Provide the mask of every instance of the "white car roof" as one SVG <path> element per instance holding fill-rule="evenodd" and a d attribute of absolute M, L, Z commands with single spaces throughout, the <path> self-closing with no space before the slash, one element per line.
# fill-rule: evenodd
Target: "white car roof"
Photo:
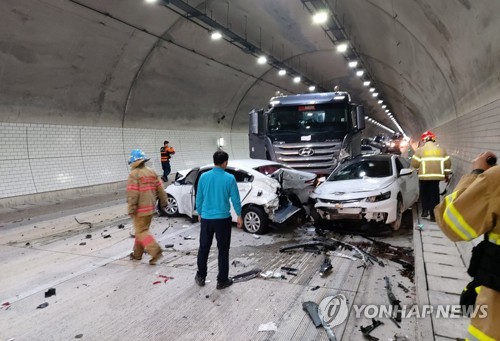
<path fill-rule="evenodd" d="M 236 160 L 229 160 L 228 162 L 228 166 L 232 168 L 247 169 L 254 169 L 258 167 L 270 165 L 281 165 L 281 167 L 290 168 L 277 162 L 261 159 L 238 159 Z M 214 165 L 213 163 L 211 164 L 204 165 L 200 167 L 202 169 L 215 166 Z"/>

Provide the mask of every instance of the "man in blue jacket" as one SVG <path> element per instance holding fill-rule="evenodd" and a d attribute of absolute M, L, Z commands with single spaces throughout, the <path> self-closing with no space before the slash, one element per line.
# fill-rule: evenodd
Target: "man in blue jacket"
<path fill-rule="evenodd" d="M 197 273 L 195 277 L 195 282 L 200 286 L 204 286 L 207 273 L 207 265 L 209 252 L 211 247 L 214 235 L 215 234 L 218 250 L 218 266 L 219 272 L 217 278 L 217 289 L 223 289 L 233 284 L 232 280 L 228 278 L 229 272 L 229 252 L 231 236 L 231 227 L 230 200 L 238 217 L 237 222 L 238 229 L 242 227 L 241 209 L 241 205 L 239 193 L 236 181 L 233 175 L 225 172 L 228 162 L 228 154 L 223 151 L 219 150 L 214 153 L 213 158 L 215 167 L 211 170 L 201 175 L 198 184 L 196 196 L 196 208 L 199 214 L 199 221 L 201 222 L 200 239 L 200 244 L 197 261 L 198 269 Z"/>

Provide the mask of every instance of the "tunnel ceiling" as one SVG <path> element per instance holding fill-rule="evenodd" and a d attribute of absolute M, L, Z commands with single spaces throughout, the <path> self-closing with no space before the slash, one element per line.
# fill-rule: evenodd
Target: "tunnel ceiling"
<path fill-rule="evenodd" d="M 17 122 L 196 130 L 228 130 L 243 133 L 247 128 L 247 114 L 251 108 L 265 106 L 277 89 L 286 94 L 307 92 L 309 83 L 294 84 L 289 76 L 279 77 L 274 66 L 257 64 L 255 51 L 239 47 L 230 39 L 211 41 L 207 25 L 197 16 L 188 15 L 178 6 L 180 1 L 162 1 L 152 4 L 139 0 L 44 0 L 30 1 L 4 0 L 0 3 L 0 113 L 2 121 Z M 408 135 L 416 135 L 423 129 L 435 127 L 498 97 L 500 49 L 500 2 L 496 0 L 342 0 L 335 1 L 273 0 L 189 1 L 185 3 L 231 32 L 323 90 L 332 90 L 335 85 L 350 92 L 355 102 L 364 103 L 367 115 L 394 130 L 398 130 L 352 68 L 348 67 L 345 55 L 337 52 L 335 39 L 331 39 L 322 26 L 312 23 L 311 8 L 326 7 L 349 39 L 350 53 L 355 50 L 367 77 Z M 378 131 L 370 125 L 370 132 Z"/>

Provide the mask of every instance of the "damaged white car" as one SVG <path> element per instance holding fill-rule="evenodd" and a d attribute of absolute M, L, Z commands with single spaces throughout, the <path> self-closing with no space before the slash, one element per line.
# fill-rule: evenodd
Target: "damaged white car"
<path fill-rule="evenodd" d="M 357 220 L 375 221 L 390 225 L 394 231 L 401 227 L 402 213 L 409 208 L 418 200 L 419 192 L 418 177 L 415 170 L 410 169 L 409 161 L 397 155 L 380 154 L 382 155 L 373 155 L 359 156 L 338 167 L 311 195 L 312 204 L 311 215 L 317 224 L 321 225 L 327 221 L 348 219 Z"/>
<path fill-rule="evenodd" d="M 247 232 L 261 234 L 266 232 L 270 222 L 283 223 L 293 215 L 302 210 L 302 206 L 308 202 L 309 196 L 314 189 L 316 174 L 296 170 L 272 161 L 255 159 L 244 159 L 242 160 L 230 160 L 226 172 L 234 175 L 238 186 L 241 201 L 242 211 L 243 227 Z M 162 208 L 158 206 L 159 212 L 170 217 L 179 214 L 184 214 L 192 218 L 198 215 L 195 206 L 196 190 L 199 178 L 203 173 L 212 169 L 214 165 L 209 165 L 178 172 L 175 182 L 166 188 L 168 206 Z M 232 207 L 231 210 L 232 219 L 235 223 L 237 217 Z"/>

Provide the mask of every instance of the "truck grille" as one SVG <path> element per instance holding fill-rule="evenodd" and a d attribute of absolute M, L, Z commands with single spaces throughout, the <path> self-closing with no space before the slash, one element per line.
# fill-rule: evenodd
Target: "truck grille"
<path fill-rule="evenodd" d="M 320 143 L 300 143 L 278 144 L 274 144 L 274 149 L 277 161 L 293 168 L 307 170 L 307 171 L 332 169 L 336 165 L 341 146 L 341 142 L 322 142 Z"/>

